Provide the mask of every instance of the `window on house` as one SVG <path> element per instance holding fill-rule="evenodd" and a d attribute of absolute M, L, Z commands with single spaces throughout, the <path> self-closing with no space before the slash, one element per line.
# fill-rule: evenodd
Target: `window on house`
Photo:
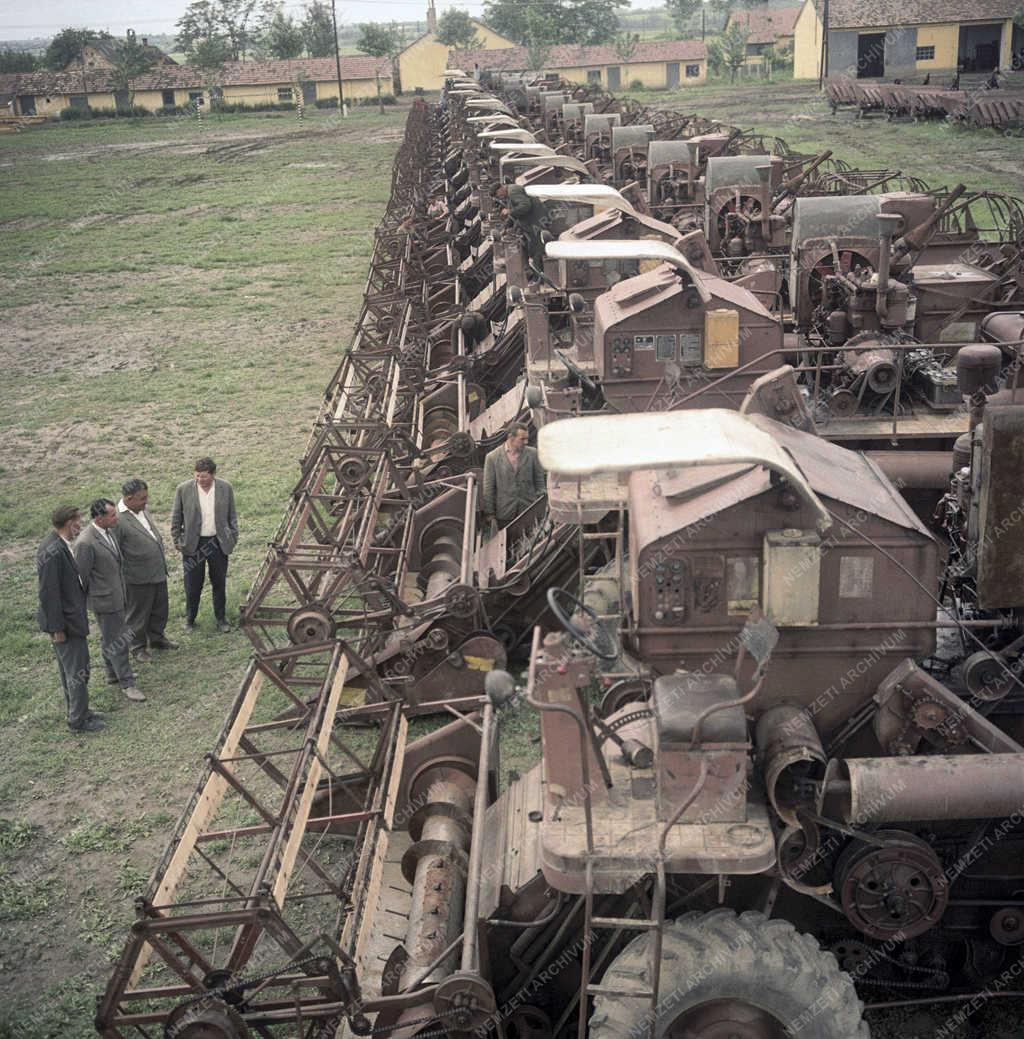
<path fill-rule="evenodd" d="M 173 89 L 162 90 L 162 105 L 165 106 L 170 107 L 175 105 L 175 93 Z"/>
<path fill-rule="evenodd" d="M 591 83 L 601 83 L 601 69 L 593 69 L 587 71 L 587 81 Z"/>
<path fill-rule="evenodd" d="M 929 46 L 920 46 L 916 47 L 916 60 L 919 61 L 934 60 L 935 56 L 935 48 L 933 44 Z"/>
<path fill-rule="evenodd" d="M 72 95 L 69 99 L 70 107 L 83 110 L 89 108 L 88 100 L 86 95 Z"/>
<path fill-rule="evenodd" d="M 688 64 L 685 68 L 685 76 L 688 78 L 698 78 L 700 75 L 700 64 Z"/>
<path fill-rule="evenodd" d="M 204 98 L 203 91 L 189 91 L 189 101 L 197 105 L 202 105 L 204 102 Z"/>
<path fill-rule="evenodd" d="M 291 102 L 293 99 L 292 87 L 278 87 L 277 92 L 278 102 Z"/>

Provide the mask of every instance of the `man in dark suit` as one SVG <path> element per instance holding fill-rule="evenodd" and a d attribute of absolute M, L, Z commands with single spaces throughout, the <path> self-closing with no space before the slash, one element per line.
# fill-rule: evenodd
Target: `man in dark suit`
<path fill-rule="evenodd" d="M 136 659 L 143 663 L 151 659 L 147 646 L 159 649 L 175 649 L 178 645 L 166 638 L 165 629 L 169 613 L 167 580 L 168 570 L 162 538 L 146 508 L 148 501 L 148 486 L 144 480 L 134 479 L 123 484 L 123 497 L 118 506 L 119 521 L 114 529 L 122 556 L 126 593 L 126 622 L 133 635 L 132 649 Z"/>
<path fill-rule="evenodd" d="M 194 478 L 183 482 L 177 488 L 172 512 L 171 535 L 176 549 L 182 554 L 186 603 L 186 629 L 194 630 L 207 568 L 210 576 L 214 612 L 218 628 L 222 633 L 231 630 L 226 618 L 226 579 L 229 557 L 238 539 L 238 525 L 232 485 L 225 480 L 215 477 L 216 463 L 210 458 L 200 458 L 194 465 Z"/>
<path fill-rule="evenodd" d="M 115 503 L 101 497 L 90 505 L 91 522 L 78 537 L 74 545 L 74 555 L 87 596 L 88 605 L 92 610 L 101 631 L 101 644 L 108 684 L 120 686 L 128 700 L 139 702 L 147 698 L 137 687 L 130 657 L 132 634 L 125 621 L 126 600 L 121 551 L 112 531 L 119 521 Z"/>
<path fill-rule="evenodd" d="M 89 631 L 85 592 L 70 545 L 81 529 L 79 510 L 72 506 L 61 506 L 53 512 L 51 520 L 54 529 L 41 543 L 37 552 L 37 568 L 39 591 L 38 623 L 41 631 L 49 634 L 57 659 L 67 710 L 67 725 L 74 732 L 96 732 L 105 728 L 101 717 L 89 711 L 88 684 L 90 674 L 87 636 Z"/>

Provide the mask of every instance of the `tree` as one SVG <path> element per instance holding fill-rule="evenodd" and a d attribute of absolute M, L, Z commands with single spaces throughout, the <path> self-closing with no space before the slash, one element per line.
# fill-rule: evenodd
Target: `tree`
<path fill-rule="evenodd" d="M 187 53 L 192 52 L 200 41 L 216 40 L 221 42 L 228 55 L 228 60 L 242 60 L 252 43 L 254 34 L 254 16 L 258 6 L 257 0 L 194 0 L 186 9 L 182 17 L 176 24 L 178 47 Z"/>
<path fill-rule="evenodd" d="M 305 7 L 305 15 L 301 24 L 301 29 L 307 52 L 312 57 L 322 57 L 333 56 L 335 52 L 335 35 L 330 5 L 320 0 L 314 0 Z"/>
<path fill-rule="evenodd" d="M 526 13 L 524 30 L 526 34 L 525 43 L 527 50 L 527 62 L 530 72 L 540 72 L 547 63 L 552 49 L 557 39 L 557 25 L 543 8 L 530 8 Z"/>
<path fill-rule="evenodd" d="M 709 41 L 707 49 L 709 65 L 717 74 L 729 69 L 731 82 L 735 82 L 736 74 L 739 68 L 745 64 L 747 56 L 748 30 L 734 22 L 719 36 Z"/>
<path fill-rule="evenodd" d="M 203 87 L 210 96 L 212 109 L 217 89 L 220 85 L 224 64 L 231 59 L 231 53 L 227 44 L 223 39 L 215 38 L 196 40 L 193 48 L 187 52 L 188 63 L 199 70 Z"/>
<path fill-rule="evenodd" d="M 611 42 L 619 30 L 617 9 L 624 5 L 624 0 L 548 0 L 541 6 L 516 0 L 486 0 L 484 18 L 493 29 L 523 45 L 530 46 L 532 16 L 542 13 L 544 21 L 551 26 L 552 42 L 591 45 Z"/>
<path fill-rule="evenodd" d="M 299 57 L 303 52 L 305 44 L 302 28 L 291 16 L 286 15 L 279 6 L 270 13 L 269 19 L 265 20 L 260 35 L 260 41 L 268 54 L 275 59 L 291 59 Z"/>
<path fill-rule="evenodd" d="M 377 23 L 367 23 L 360 25 L 360 34 L 356 44 L 358 50 L 362 52 L 378 58 L 395 56 L 400 48 L 401 33 L 394 23 L 390 26 Z M 379 62 L 375 69 L 376 87 L 380 114 L 384 114 L 384 107 L 382 99 L 379 66 Z"/>
<path fill-rule="evenodd" d="M 439 43 L 457 50 L 469 50 L 482 45 L 476 34 L 476 27 L 468 12 L 450 7 L 440 17 L 437 24 L 436 35 Z"/>
<path fill-rule="evenodd" d="M 128 92 L 128 111 L 133 110 L 135 98 L 134 80 L 149 71 L 153 66 L 155 59 L 152 51 L 136 39 L 134 33 L 130 33 L 118 47 L 116 56 L 113 61 L 108 80 L 109 89 L 116 94 Z"/>
<path fill-rule="evenodd" d="M 690 26 L 691 21 L 701 10 L 704 5 L 703 0 L 666 0 L 665 6 L 679 32 L 686 32 Z"/>
<path fill-rule="evenodd" d="M 11 73 L 22 73 L 36 71 L 40 63 L 32 53 L 25 51 L 17 51 L 9 48 L 0 51 L 0 74 Z"/>
<path fill-rule="evenodd" d="M 617 35 L 614 42 L 614 46 L 616 54 L 622 64 L 621 81 L 628 84 L 628 72 L 629 64 L 636 53 L 640 40 L 639 33 L 624 32 Z"/>
<path fill-rule="evenodd" d="M 64 70 L 72 61 L 81 60 L 85 46 L 96 41 L 112 38 L 109 33 L 86 29 L 64 28 L 50 42 L 44 55 L 43 62 L 46 68 L 55 71 Z"/>

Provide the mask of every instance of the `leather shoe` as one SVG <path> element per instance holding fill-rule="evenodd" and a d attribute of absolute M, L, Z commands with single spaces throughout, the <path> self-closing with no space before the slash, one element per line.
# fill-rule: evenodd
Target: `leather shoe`
<path fill-rule="evenodd" d="M 105 723 L 100 718 L 94 717 L 86 717 L 80 725 L 76 726 L 68 725 L 71 732 L 99 732 L 105 728 Z"/>
<path fill-rule="evenodd" d="M 178 644 L 166 638 L 163 638 L 159 640 L 151 641 L 151 647 L 162 650 L 171 650 L 179 648 Z"/>
<path fill-rule="evenodd" d="M 217 620 L 217 627 L 219 632 L 224 633 L 232 631 L 230 624 L 224 619 Z"/>
<path fill-rule="evenodd" d="M 143 663 L 151 663 L 152 657 L 147 648 L 143 647 L 133 651 L 133 655 L 136 661 Z"/>
<path fill-rule="evenodd" d="M 124 694 L 128 700 L 135 702 L 145 702 L 147 698 L 143 692 L 133 685 L 132 686 L 124 687 L 123 690 Z"/>

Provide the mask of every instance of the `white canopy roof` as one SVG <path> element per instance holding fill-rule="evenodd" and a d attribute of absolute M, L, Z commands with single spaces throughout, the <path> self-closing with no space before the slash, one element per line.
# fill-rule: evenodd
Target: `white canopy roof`
<path fill-rule="evenodd" d="M 781 475 L 818 515 L 818 528 L 823 531 L 831 526 L 830 514 L 790 455 L 774 437 L 737 412 L 722 409 L 627 414 L 603 414 L 562 420 L 544 425 L 537 436 L 540 462 L 548 472 L 570 477 L 604 473 L 726 465 L 758 464 Z"/>
<path fill-rule="evenodd" d="M 670 264 L 688 274 L 694 287 L 705 304 L 711 300 L 711 294 L 690 262 L 674 247 L 666 242 L 655 240 L 558 240 L 547 243 L 545 247 L 546 255 L 551 258 L 568 260 L 617 259 L 655 260 Z"/>

